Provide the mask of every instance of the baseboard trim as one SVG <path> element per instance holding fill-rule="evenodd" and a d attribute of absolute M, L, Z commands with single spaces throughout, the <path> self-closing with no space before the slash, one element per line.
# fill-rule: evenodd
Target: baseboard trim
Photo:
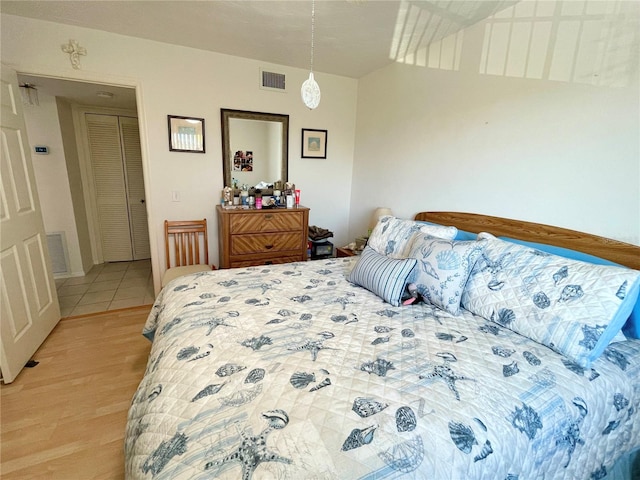
<path fill-rule="evenodd" d="M 94 317 L 102 315 L 115 313 L 117 314 L 128 311 L 135 311 L 143 309 L 150 309 L 152 306 L 152 304 L 146 304 L 148 305 L 143 305 L 124 308 L 91 313 L 80 315 L 61 317 L 60 321 Z"/>

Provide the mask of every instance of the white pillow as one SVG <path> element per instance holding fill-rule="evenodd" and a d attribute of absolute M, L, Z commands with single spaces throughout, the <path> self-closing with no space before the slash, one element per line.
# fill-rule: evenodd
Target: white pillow
<path fill-rule="evenodd" d="M 452 226 L 444 226 L 428 224 L 416 221 L 399 219 L 392 216 L 381 216 L 369 239 L 367 245 L 374 249 L 378 254 L 389 256 L 393 258 L 406 258 L 410 250 L 416 234 L 425 234 L 449 240 L 452 240 L 457 235 L 457 228 Z"/>

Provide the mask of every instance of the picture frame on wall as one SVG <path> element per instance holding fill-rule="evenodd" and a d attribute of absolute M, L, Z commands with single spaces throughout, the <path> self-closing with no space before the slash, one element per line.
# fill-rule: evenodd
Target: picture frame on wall
<path fill-rule="evenodd" d="M 301 154 L 301 158 L 315 158 L 326 159 L 328 130 L 308 129 L 302 129 Z"/>
<path fill-rule="evenodd" d="M 169 150 L 176 152 L 205 153 L 205 122 L 203 118 L 188 117 L 182 116 L 168 115 Z"/>

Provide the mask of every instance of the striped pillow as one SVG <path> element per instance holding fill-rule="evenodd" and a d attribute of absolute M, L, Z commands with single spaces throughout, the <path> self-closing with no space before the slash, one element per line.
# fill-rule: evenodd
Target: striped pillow
<path fill-rule="evenodd" d="M 357 263 L 347 278 L 350 282 L 360 286 L 372 292 L 394 306 L 399 306 L 403 294 L 407 279 L 415 268 L 417 261 L 415 258 L 400 259 L 394 259 L 380 254 L 371 248 L 367 246 L 362 253 Z"/>

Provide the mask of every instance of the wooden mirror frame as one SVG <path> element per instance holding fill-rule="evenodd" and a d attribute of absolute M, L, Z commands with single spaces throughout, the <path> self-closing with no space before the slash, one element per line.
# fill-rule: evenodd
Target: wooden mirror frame
<path fill-rule="evenodd" d="M 282 140 L 281 173 L 281 178 L 273 179 L 269 179 L 266 181 L 275 181 L 280 180 L 284 182 L 288 182 L 288 154 L 289 132 L 289 115 L 228 109 L 221 109 L 222 154 L 223 168 L 223 178 L 225 186 L 231 186 L 232 178 L 232 162 L 233 160 L 230 148 L 230 139 L 229 118 L 264 121 L 269 122 L 278 122 L 282 124 Z"/>

